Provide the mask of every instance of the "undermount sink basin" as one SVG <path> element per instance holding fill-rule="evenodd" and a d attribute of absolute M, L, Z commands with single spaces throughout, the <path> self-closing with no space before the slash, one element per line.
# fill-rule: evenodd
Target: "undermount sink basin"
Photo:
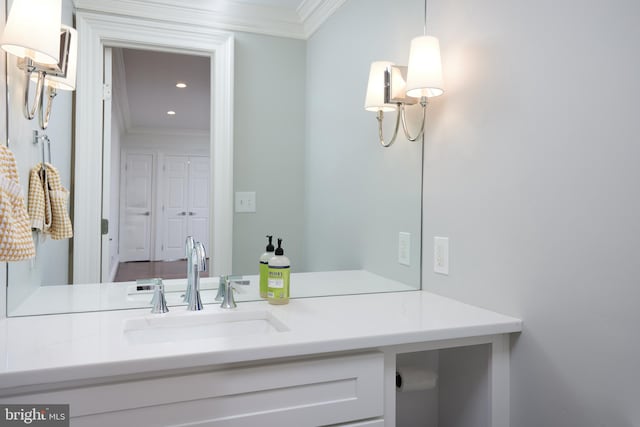
<path fill-rule="evenodd" d="M 128 319 L 124 323 L 124 334 L 130 343 L 140 344 L 172 342 L 213 338 L 220 337 L 229 337 L 274 334 L 290 330 L 268 310 L 259 311 L 237 311 L 208 313 L 204 312 L 190 312 L 170 313 L 166 315 L 149 315 L 144 317 Z"/>

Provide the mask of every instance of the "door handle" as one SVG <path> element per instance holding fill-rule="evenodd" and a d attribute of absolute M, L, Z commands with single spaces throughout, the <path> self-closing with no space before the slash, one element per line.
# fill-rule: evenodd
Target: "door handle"
<path fill-rule="evenodd" d="M 150 216 L 150 212 L 148 211 L 143 213 L 139 213 L 136 215 L 145 216 Z"/>
<path fill-rule="evenodd" d="M 177 215 L 180 216 L 185 216 L 187 213 L 183 211 L 183 212 L 178 213 Z"/>
<path fill-rule="evenodd" d="M 189 216 L 192 216 L 197 214 L 194 212 L 189 212 L 189 214 L 188 212 Z"/>

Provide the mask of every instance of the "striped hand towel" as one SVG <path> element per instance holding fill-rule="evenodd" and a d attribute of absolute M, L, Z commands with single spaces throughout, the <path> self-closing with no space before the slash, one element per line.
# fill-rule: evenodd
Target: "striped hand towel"
<path fill-rule="evenodd" d="M 20 185 L 15 159 L 12 152 L 5 146 L 0 143 L 0 261 L 19 261 L 35 257 L 35 249 L 22 189 Z"/>

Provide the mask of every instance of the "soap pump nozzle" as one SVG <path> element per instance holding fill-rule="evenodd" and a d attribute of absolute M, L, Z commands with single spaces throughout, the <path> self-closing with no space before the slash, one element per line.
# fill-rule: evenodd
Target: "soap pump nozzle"
<path fill-rule="evenodd" d="M 274 252 L 274 247 L 272 241 L 273 237 L 274 236 L 270 235 L 265 236 L 268 238 L 268 244 L 266 248 L 266 251 L 269 252 Z"/>
<path fill-rule="evenodd" d="M 275 254 L 276 256 L 280 256 L 284 255 L 284 251 L 282 247 L 281 247 L 283 239 L 279 238 L 278 240 L 277 238 L 278 246 L 276 250 L 275 249 Z"/>

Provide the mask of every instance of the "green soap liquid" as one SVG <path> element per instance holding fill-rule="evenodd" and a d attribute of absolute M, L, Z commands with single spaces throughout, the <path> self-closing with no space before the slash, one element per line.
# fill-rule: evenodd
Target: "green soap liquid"
<path fill-rule="evenodd" d="M 262 298 L 267 298 L 268 288 L 268 263 L 264 262 L 260 262 L 259 271 L 260 279 L 259 284 L 260 296 Z"/>
<path fill-rule="evenodd" d="M 283 268 L 272 268 L 274 267 L 268 269 L 268 287 L 267 298 L 269 303 L 274 304 L 286 304 L 289 302 L 290 292 L 290 271 L 289 267 Z"/>

